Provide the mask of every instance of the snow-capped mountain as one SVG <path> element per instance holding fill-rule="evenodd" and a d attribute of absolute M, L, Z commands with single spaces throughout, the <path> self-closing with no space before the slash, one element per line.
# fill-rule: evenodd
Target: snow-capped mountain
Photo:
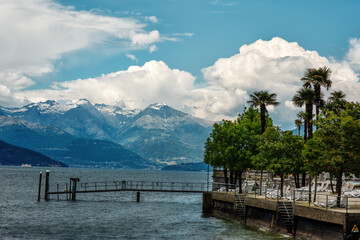
<path fill-rule="evenodd" d="M 114 129 L 101 112 L 99 112 L 87 99 L 83 99 L 73 102 L 59 103 L 55 101 L 49 101 L 37 103 L 33 103 L 20 108 L 0 108 L 6 115 L 21 118 L 33 123 L 41 125 L 53 125 L 60 128 L 69 133 L 77 137 L 112 140 L 113 139 L 112 134 L 114 133 Z"/>
<path fill-rule="evenodd" d="M 92 105 L 86 98 L 81 100 L 72 102 L 63 102 L 49 101 L 38 103 L 33 103 L 20 108 L 8 108 L 0 107 L 0 111 L 5 115 L 21 118 L 38 125 L 54 126 L 75 137 L 106 140 L 120 144 L 144 158 L 149 159 L 155 162 L 199 162 L 203 160 L 203 151 L 204 143 L 210 132 L 212 127 L 212 122 L 197 118 L 190 115 L 174 109 L 164 104 L 153 104 L 142 110 L 127 110 L 119 107 L 102 104 L 98 104 Z"/>
<path fill-rule="evenodd" d="M 119 143 L 143 157 L 158 162 L 174 162 L 178 163 L 187 162 L 199 162 L 203 160 L 203 149 L 205 141 L 211 131 L 212 123 L 192 116 L 174 109 L 164 104 L 152 104 L 136 115 L 126 124 L 122 128 L 119 135 Z"/>
<path fill-rule="evenodd" d="M 115 128 L 119 128 L 120 127 L 124 124 L 128 122 L 129 119 L 133 118 L 136 114 L 140 112 L 140 110 L 126 110 L 121 108 L 117 106 L 113 106 L 104 104 L 95 104 L 94 107 L 100 112 L 101 112 L 109 124 Z"/>

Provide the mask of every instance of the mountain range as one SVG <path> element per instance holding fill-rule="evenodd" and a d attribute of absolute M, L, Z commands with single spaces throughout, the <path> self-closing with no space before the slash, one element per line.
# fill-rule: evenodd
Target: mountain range
<path fill-rule="evenodd" d="M 49 101 L 31 104 L 18 108 L 10 108 L 0 107 L 0 130 L 0 139 L 17 146 L 26 147 L 44 154 L 56 160 L 60 160 L 72 166 L 85 166 L 125 168 L 154 168 L 176 163 L 201 162 L 203 158 L 203 151 L 204 143 L 212 128 L 212 122 L 197 118 L 174 109 L 164 104 L 153 104 L 142 110 L 125 110 L 119 107 L 102 104 L 92 105 L 86 98 L 75 102 L 63 102 Z M 118 160 L 121 155 L 122 160 Z"/>

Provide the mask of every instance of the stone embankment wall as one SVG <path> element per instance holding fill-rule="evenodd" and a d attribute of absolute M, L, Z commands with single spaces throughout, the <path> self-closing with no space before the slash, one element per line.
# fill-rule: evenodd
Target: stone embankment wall
<path fill-rule="evenodd" d="M 244 199 L 245 212 L 244 216 L 240 216 L 237 210 L 236 202 L 234 194 L 213 192 L 211 193 L 204 193 L 203 198 L 203 213 L 222 218 L 229 218 L 237 220 L 247 225 L 257 227 L 278 233 L 287 234 L 297 239 L 325 239 L 329 240 L 334 239 L 359 239 L 360 235 L 357 233 L 352 233 L 352 228 L 356 225 L 360 223 L 360 213 L 348 213 L 305 206 L 297 205 L 292 205 L 292 220 L 290 224 L 282 218 L 279 208 L 279 203 L 275 200 L 271 200 L 246 196 Z M 292 204 L 288 200 L 287 204 Z"/>

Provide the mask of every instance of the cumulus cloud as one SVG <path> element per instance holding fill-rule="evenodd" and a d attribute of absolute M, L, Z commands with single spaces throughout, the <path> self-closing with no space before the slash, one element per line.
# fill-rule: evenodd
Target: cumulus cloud
<path fill-rule="evenodd" d="M 73 81 L 55 83 L 52 89 L 48 89 L 17 92 L 17 97 L 29 99 L 35 102 L 47 99 L 60 100 L 64 100 L 86 98 L 95 103 L 99 103 L 116 104 L 122 107 L 131 109 L 138 108 L 145 108 L 149 103 L 164 102 L 178 109 L 183 109 L 183 101 L 191 97 L 191 92 L 194 88 L 194 78 L 190 73 L 176 69 L 170 69 L 163 61 L 150 61 L 141 66 L 132 66 L 125 70 L 107 74 L 97 78 L 81 79 Z"/>
<path fill-rule="evenodd" d="M 149 32 L 145 30 L 146 24 L 140 22 L 134 18 L 118 18 L 98 15 L 92 12 L 86 11 L 77 11 L 70 7 L 65 7 L 51 0 L 0 0 L 0 53 L 0 84 L 7 87 L 11 91 L 27 87 L 34 83 L 31 79 L 32 77 L 55 71 L 55 62 L 60 59 L 63 54 L 81 49 L 87 48 L 99 44 L 106 44 L 110 39 L 113 44 L 117 44 L 121 47 L 126 49 L 139 48 L 147 48 L 153 43 L 159 41 L 160 37 L 160 33 L 155 30 Z M 155 22 L 156 18 L 153 16 L 148 19 Z"/>
<path fill-rule="evenodd" d="M 282 104 L 273 110 L 272 116 L 278 124 L 291 128 L 291 122 L 295 119 L 296 113 L 299 109 L 292 107 L 290 103 L 292 97 L 302 85 L 300 79 L 303 75 L 306 68 L 316 68 L 324 66 L 329 66 L 332 70 L 333 90 L 342 90 L 348 95 L 348 99 L 355 101 L 360 91 L 360 85 L 356 73 L 352 70 L 347 62 L 335 62 L 321 56 L 315 51 L 309 51 L 304 49 L 294 42 L 288 42 L 282 38 L 275 37 L 269 41 L 259 40 L 249 45 L 244 45 L 239 49 L 239 53 L 231 57 L 219 59 L 212 66 L 202 69 L 205 79 L 207 79 L 210 86 L 215 86 L 230 94 L 236 92 L 240 89 L 248 94 L 258 90 L 267 90 L 271 92 L 277 93 L 277 98 Z M 246 105 L 246 98 L 236 103 L 237 107 L 233 107 L 236 111 L 227 114 L 234 117 L 241 108 Z M 218 99 L 224 104 L 231 104 L 228 99 Z M 204 112 L 212 112 L 210 109 Z"/>

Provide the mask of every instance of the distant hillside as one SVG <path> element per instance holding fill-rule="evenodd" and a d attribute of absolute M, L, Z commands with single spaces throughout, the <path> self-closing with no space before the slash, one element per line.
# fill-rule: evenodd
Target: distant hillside
<path fill-rule="evenodd" d="M 12 145 L 0 140 L 0 165 L 7 165 L 20 166 L 23 164 L 31 164 L 32 166 L 36 166 L 59 167 L 67 167 L 67 165 L 59 161 L 52 160 L 52 159 L 44 155 L 34 151 L 24 148 L 19 147 Z"/>
<path fill-rule="evenodd" d="M 57 160 L 63 161 L 71 166 L 78 167 L 88 167 L 111 168 L 120 169 L 118 168 L 129 169 L 155 169 L 155 165 L 142 158 L 137 154 L 124 148 L 124 147 L 118 144 L 111 142 L 99 140 L 77 138 L 63 148 L 59 149 L 50 149 L 41 151 L 45 154 Z"/>
<path fill-rule="evenodd" d="M 208 171 L 208 165 L 203 162 L 198 162 L 200 163 L 182 163 L 177 165 L 173 165 L 167 166 L 162 168 L 162 170 L 173 171 Z M 210 165 L 209 170 L 210 171 L 212 171 L 212 167 Z"/>

